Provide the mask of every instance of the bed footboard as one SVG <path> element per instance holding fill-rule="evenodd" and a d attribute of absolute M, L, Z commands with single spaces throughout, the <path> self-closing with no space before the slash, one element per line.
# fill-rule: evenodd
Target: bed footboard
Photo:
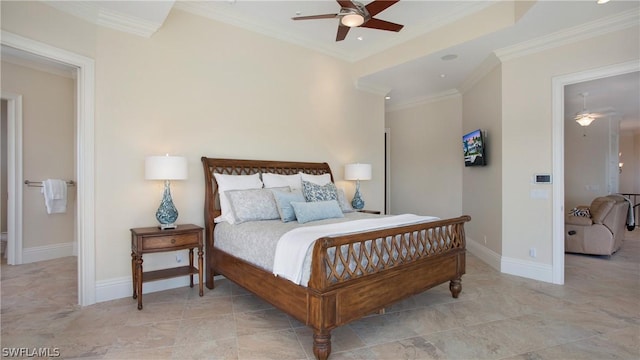
<path fill-rule="evenodd" d="M 471 220 L 469 216 L 367 232 L 319 239 L 314 246 L 311 277 L 308 284 L 310 289 L 308 323 L 314 330 L 314 353 L 318 359 L 326 359 L 331 351 L 330 330 L 336 327 L 358 319 L 403 299 L 448 281 L 452 297 L 457 298 L 461 291 L 461 278 L 465 271 L 465 244 L 464 223 Z"/>

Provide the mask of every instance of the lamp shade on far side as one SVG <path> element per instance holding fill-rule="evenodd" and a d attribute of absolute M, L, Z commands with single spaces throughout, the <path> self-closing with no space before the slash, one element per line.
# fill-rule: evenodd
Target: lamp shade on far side
<path fill-rule="evenodd" d="M 349 164 L 345 166 L 345 180 L 370 180 L 372 177 L 372 168 L 370 164 L 364 164 L 356 163 L 354 164 Z"/>
<path fill-rule="evenodd" d="M 176 228 L 175 222 L 178 217 L 178 212 L 172 200 L 170 189 L 170 180 L 183 180 L 187 179 L 187 160 L 185 157 L 165 155 L 167 156 L 148 156 L 145 160 L 145 179 L 150 180 L 164 180 L 164 191 L 161 203 L 156 213 L 156 217 L 159 223 L 161 229 L 169 229 Z"/>

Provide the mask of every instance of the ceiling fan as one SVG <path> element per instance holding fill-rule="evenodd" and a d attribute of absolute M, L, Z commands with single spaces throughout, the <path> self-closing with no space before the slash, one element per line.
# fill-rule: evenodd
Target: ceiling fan
<path fill-rule="evenodd" d="M 398 32 L 405 26 L 402 25 L 374 18 L 374 16 L 385 10 L 400 0 L 374 0 L 365 6 L 360 2 L 348 0 L 336 0 L 341 7 L 339 13 L 335 14 L 329 14 L 293 17 L 292 20 L 305 20 L 318 19 L 339 18 L 340 22 L 337 30 L 336 41 L 340 41 L 344 40 L 351 27 L 361 27 Z"/>
<path fill-rule="evenodd" d="M 606 115 L 598 113 L 593 113 L 589 112 L 586 108 L 586 97 L 590 94 L 587 92 L 583 92 L 579 94 L 583 97 L 583 110 L 577 113 L 574 118 L 575 121 L 582 126 L 588 126 L 596 119 Z"/>

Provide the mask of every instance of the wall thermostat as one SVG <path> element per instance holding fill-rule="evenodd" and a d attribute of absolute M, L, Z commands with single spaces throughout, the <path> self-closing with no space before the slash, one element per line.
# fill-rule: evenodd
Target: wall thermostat
<path fill-rule="evenodd" d="M 534 174 L 534 183 L 552 183 L 552 179 L 551 174 Z"/>

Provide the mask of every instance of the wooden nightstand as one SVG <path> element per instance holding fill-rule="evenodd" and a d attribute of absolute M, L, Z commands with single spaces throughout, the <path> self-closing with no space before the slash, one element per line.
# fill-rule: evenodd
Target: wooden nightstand
<path fill-rule="evenodd" d="M 381 211 L 373 210 L 367 210 L 364 209 L 360 210 L 356 210 L 359 212 L 373 214 L 381 214 Z"/>
<path fill-rule="evenodd" d="M 199 287 L 199 295 L 203 297 L 203 242 L 202 227 L 191 224 L 179 225 L 174 229 L 170 229 L 162 230 L 156 227 L 135 228 L 131 229 L 131 247 L 133 287 L 133 298 L 138 300 L 138 310 L 143 309 L 142 300 L 142 284 L 145 282 L 188 275 L 190 276 L 190 287 L 194 287 L 193 280 L 193 275 L 198 273 Z M 143 254 L 161 252 L 173 251 L 189 249 L 189 265 L 181 267 L 145 272 L 143 272 L 142 259 Z M 198 267 L 194 267 L 194 260 L 193 249 L 198 247 Z"/>

